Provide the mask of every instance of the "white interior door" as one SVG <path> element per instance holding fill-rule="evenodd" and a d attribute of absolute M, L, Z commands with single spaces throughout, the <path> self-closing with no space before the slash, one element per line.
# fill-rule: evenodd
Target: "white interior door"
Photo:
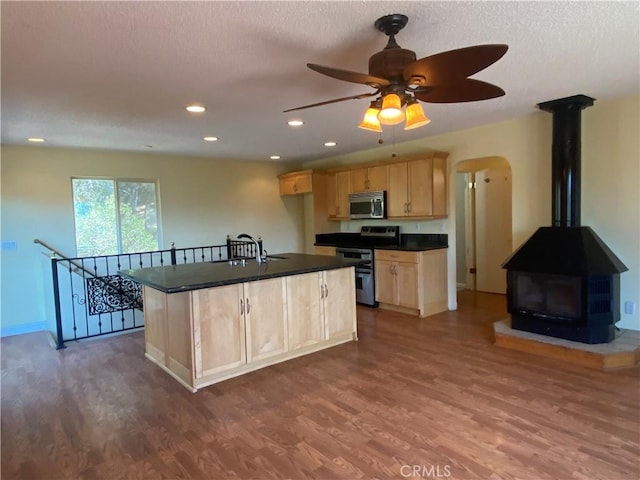
<path fill-rule="evenodd" d="M 511 191 L 511 172 L 509 168 L 492 168 L 476 172 L 475 206 L 476 276 L 476 289 L 480 291 L 502 294 L 506 293 L 506 271 L 501 268 L 501 264 L 508 258 L 512 251 Z"/>

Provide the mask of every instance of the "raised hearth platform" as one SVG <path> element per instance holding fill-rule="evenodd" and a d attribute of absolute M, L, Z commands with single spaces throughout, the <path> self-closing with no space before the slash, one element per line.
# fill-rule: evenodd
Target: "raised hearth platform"
<path fill-rule="evenodd" d="M 493 326 L 495 339 L 494 344 L 498 346 L 555 359 L 557 359 L 587 367 L 605 370 L 634 367 L 640 363 L 640 331 L 621 329 L 616 332 L 616 337 L 612 342 L 603 344 L 586 344 L 543 335 L 512 329 L 510 319 L 494 322 Z"/>

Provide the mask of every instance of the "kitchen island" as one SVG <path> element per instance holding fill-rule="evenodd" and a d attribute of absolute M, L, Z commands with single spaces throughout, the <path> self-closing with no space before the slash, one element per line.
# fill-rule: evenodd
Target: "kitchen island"
<path fill-rule="evenodd" d="M 354 266 L 359 261 L 323 256 L 287 253 L 270 257 L 266 263 L 258 263 L 254 260 L 227 262 L 207 262 L 119 271 L 121 275 L 142 284 L 145 322 L 145 355 L 192 392 L 202 387 L 283 361 L 357 339 Z"/>

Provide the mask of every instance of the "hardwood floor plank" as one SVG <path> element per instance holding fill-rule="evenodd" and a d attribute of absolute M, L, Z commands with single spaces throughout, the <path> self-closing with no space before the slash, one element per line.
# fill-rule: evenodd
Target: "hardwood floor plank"
<path fill-rule="evenodd" d="M 359 340 L 247 374 L 191 393 L 144 357 L 144 333 L 70 344 L 64 351 L 53 351 L 44 333 L 1 338 L 2 372 L 0 462 L 2 480 L 131 479 L 329 479 L 411 478 L 448 472 L 451 480 L 498 480 L 637 480 L 640 476 L 640 392 L 639 369 L 603 372 L 492 346 L 492 322 L 507 317 L 504 296 L 461 291 L 458 310 L 421 319 L 407 315 L 363 307 L 358 308 Z"/>

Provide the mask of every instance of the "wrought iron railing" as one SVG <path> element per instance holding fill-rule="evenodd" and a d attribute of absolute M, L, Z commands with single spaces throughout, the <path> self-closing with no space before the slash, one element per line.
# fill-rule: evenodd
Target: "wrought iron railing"
<path fill-rule="evenodd" d="M 118 275 L 118 270 L 204 262 L 220 262 L 235 258 L 254 258 L 256 253 L 255 243 L 231 239 L 228 236 L 225 244 L 199 247 L 177 248 L 172 244 L 172 249 L 145 252 L 87 257 L 68 258 L 38 239 L 33 241 L 50 250 L 56 322 L 57 344 L 58 349 L 64 348 L 64 342 L 83 339 L 143 328 L 144 322 L 141 285 Z M 263 242 L 259 241 L 260 249 Z"/>

